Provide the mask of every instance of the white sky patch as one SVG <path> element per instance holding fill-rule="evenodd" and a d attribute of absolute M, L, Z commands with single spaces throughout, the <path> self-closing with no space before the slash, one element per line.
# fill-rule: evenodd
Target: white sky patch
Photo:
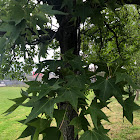
<path fill-rule="evenodd" d="M 47 51 L 48 54 L 46 58 L 40 58 L 40 61 L 47 60 L 54 60 L 53 55 L 54 57 L 54 53 L 57 51 L 58 52 L 60 52 L 60 48 L 56 49 L 56 50 L 49 48 Z M 50 23 L 48 22 L 47 24 L 52 30 L 57 31 L 59 27 L 59 24 L 58 24 L 56 19 L 55 16 L 51 16 L 51 18 L 52 22 Z M 35 56 L 33 59 L 33 60 L 35 63 L 39 63 L 39 59 L 38 56 Z M 19 62 L 23 62 L 24 64 L 24 57 L 20 57 L 19 60 Z M 32 0 L 32 3 L 33 1 L 36 5 L 37 4 L 37 0 Z M 35 44 L 35 49 L 38 50 L 38 46 L 36 45 Z M 26 48 L 30 49 L 30 46 L 28 45 L 27 44 Z M 40 30 L 40 28 L 41 27 L 37 26 L 37 29 Z M 33 71 L 37 70 L 36 69 L 35 67 Z M 32 16 L 32 13 L 29 15 Z M 58 59 L 60 59 L 59 57 Z"/>

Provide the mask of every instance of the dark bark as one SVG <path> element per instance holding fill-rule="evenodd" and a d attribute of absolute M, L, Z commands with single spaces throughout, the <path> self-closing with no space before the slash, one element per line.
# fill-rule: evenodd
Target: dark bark
<path fill-rule="evenodd" d="M 77 24 L 73 24 L 75 23 L 69 20 L 71 20 L 71 16 L 70 15 L 68 16 L 63 17 L 59 24 L 60 24 L 60 26 L 58 31 L 59 41 L 62 55 L 63 54 L 65 54 L 68 50 L 73 49 L 73 54 L 78 55 L 79 55 L 80 45 L 79 37 L 78 32 L 79 25 Z M 69 126 L 69 122 L 75 117 L 77 116 L 77 114 L 75 110 L 74 110 L 70 104 L 65 102 L 66 103 L 60 103 L 60 109 L 64 109 L 67 110 L 66 117 L 69 119 L 67 120 L 62 122 L 61 130 L 63 134 L 64 140 L 77 140 L 78 138 L 79 137 L 74 138 L 74 126 Z"/>
<path fill-rule="evenodd" d="M 70 14 L 65 16 L 61 15 L 55 15 L 56 18 L 58 23 L 59 23 L 59 29 L 58 29 L 56 38 L 59 42 L 61 51 L 61 54 L 65 54 L 68 50 L 72 49 L 73 50 L 73 54 L 78 55 L 79 55 L 80 46 L 80 42 L 79 31 L 80 23 L 78 17 L 76 21 L 72 21 L 72 17 Z M 75 139 L 74 136 L 74 126 L 70 126 L 69 124 L 72 119 L 78 115 L 71 105 L 67 102 L 64 102 L 59 104 L 59 109 L 67 110 L 66 117 L 69 120 L 64 120 L 61 122 L 60 129 L 62 131 L 64 140 L 78 140 L 78 135 Z M 49 0 L 46 2 L 50 5 L 53 5 L 53 8 L 54 10 L 58 10 L 69 13 L 69 10 L 67 6 L 61 8 L 62 2 L 62 0 Z M 75 4 L 76 0 L 73 0 L 73 4 Z"/>
<path fill-rule="evenodd" d="M 64 140 L 78 140 L 78 136 L 74 137 L 74 126 L 70 126 L 69 124 L 71 120 L 75 117 L 77 117 L 77 113 L 76 112 L 69 103 L 65 102 L 64 103 L 60 103 L 59 109 L 66 110 L 66 116 L 67 120 L 62 120 L 62 121 L 59 127 L 60 127 L 60 129 L 63 134 L 63 136 Z"/>
<path fill-rule="evenodd" d="M 72 22 L 70 22 L 71 18 L 70 16 L 67 16 L 63 18 L 63 22 L 60 25 L 60 27 L 58 31 L 59 41 L 62 55 L 63 54 L 65 54 L 68 50 L 73 49 L 73 53 L 76 55 L 79 55 L 79 49 L 80 49 L 78 33 L 77 30 L 78 30 L 78 26 L 74 26 L 76 25 Z M 74 110 L 70 104 L 65 102 L 66 103 L 60 103 L 60 109 L 62 109 L 67 110 L 66 117 L 69 119 L 67 120 L 62 122 L 61 130 L 63 134 L 64 140 L 77 140 L 78 139 L 77 137 L 74 139 L 74 128 L 73 126 L 69 126 L 69 122 L 75 117 L 77 116 L 77 114 L 75 110 Z"/>

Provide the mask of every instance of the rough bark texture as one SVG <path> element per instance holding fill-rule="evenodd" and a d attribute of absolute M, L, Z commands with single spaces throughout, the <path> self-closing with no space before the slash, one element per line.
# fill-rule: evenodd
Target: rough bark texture
<path fill-rule="evenodd" d="M 57 39 L 59 42 L 61 50 L 61 54 L 65 54 L 68 50 L 73 49 L 73 54 L 78 55 L 79 55 L 80 46 L 79 31 L 80 23 L 78 19 L 76 21 L 72 21 L 72 16 L 70 15 L 62 16 L 64 15 L 55 15 L 56 18 L 58 23 L 59 23 L 59 28 L 57 32 Z M 64 103 L 60 103 L 59 106 L 60 109 L 67 110 L 66 117 L 69 120 L 63 120 L 60 126 L 61 129 L 60 130 L 62 131 L 64 140 L 78 140 L 78 137 L 74 138 L 74 126 L 70 126 L 69 124 L 72 119 L 77 116 L 77 114 L 76 112 L 69 103 L 65 102 Z M 46 2 L 50 5 L 54 5 L 53 8 L 53 9 L 57 10 L 61 10 L 61 11 L 69 13 L 69 10 L 67 6 L 61 8 L 62 2 L 62 0 L 49 0 Z M 73 4 L 75 5 L 76 4 L 76 0 L 73 0 Z"/>
<path fill-rule="evenodd" d="M 78 140 L 78 135 L 75 139 L 74 134 L 74 126 L 70 126 L 69 124 L 72 119 L 77 116 L 77 114 L 75 110 L 73 110 L 72 106 L 68 103 L 66 102 L 64 103 L 60 103 L 60 109 L 65 110 L 67 110 L 66 115 L 67 120 L 64 120 L 61 122 L 60 129 L 63 134 L 63 136 L 64 140 Z"/>
<path fill-rule="evenodd" d="M 60 24 L 60 27 L 58 33 L 59 31 L 59 40 L 61 51 L 62 54 L 66 54 L 64 53 L 71 49 L 75 50 L 72 52 L 76 55 L 79 55 L 79 48 L 80 44 L 79 46 L 78 30 L 78 26 L 73 23 L 75 22 L 70 22 L 71 18 L 70 16 L 64 16 Z M 64 140 L 78 140 L 78 137 L 74 138 L 74 128 L 73 126 L 69 126 L 69 122 L 75 117 L 77 116 L 77 114 L 76 112 L 69 103 L 61 103 L 60 105 L 60 109 L 62 109 L 67 110 L 66 117 L 69 119 L 62 122 L 61 130 L 63 134 Z"/>

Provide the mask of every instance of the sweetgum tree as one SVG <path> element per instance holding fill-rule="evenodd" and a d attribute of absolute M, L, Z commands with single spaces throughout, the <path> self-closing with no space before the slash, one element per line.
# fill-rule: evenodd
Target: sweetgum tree
<path fill-rule="evenodd" d="M 0 3 L 1 8 L 0 13 L 0 53 L 1 65 L 0 72 L 2 77 L 10 73 L 13 78 L 16 76 L 20 78 L 23 76 L 23 72 L 30 72 L 35 65 L 34 58 L 37 57 L 39 58 L 38 68 L 36 73 L 44 73 L 42 81 L 32 81 L 26 82 L 29 86 L 26 91 L 21 90 L 21 97 L 11 100 L 16 103 L 8 109 L 5 113 L 8 114 L 12 112 L 19 106 L 23 106 L 32 108 L 30 113 L 25 120 L 19 121 L 27 126 L 19 138 L 23 138 L 29 136 L 34 140 L 38 140 L 41 133 L 43 140 L 78 140 L 100 140 L 108 139 L 110 138 L 106 135 L 109 130 L 105 129 L 102 124 L 102 120 L 109 121 L 108 118 L 102 110 L 105 107 L 110 103 L 110 98 L 114 96 L 123 108 L 123 117 L 126 117 L 129 122 L 133 123 L 133 111 L 139 109 L 139 106 L 134 103 L 134 95 L 124 90 L 125 85 L 131 85 L 134 90 L 138 88 L 132 81 L 127 74 L 127 72 L 123 67 L 128 58 L 127 53 L 127 47 L 131 48 L 133 53 L 138 48 L 139 40 L 138 31 L 134 32 L 132 24 L 128 24 L 130 28 L 126 31 L 127 27 L 124 19 L 128 17 L 126 13 L 121 15 L 124 4 L 135 4 L 132 9 L 137 12 L 136 17 L 137 21 L 140 21 L 138 17 L 140 1 L 138 0 L 85 0 L 36 0 L 2 0 Z M 48 51 L 49 47 L 55 50 L 60 47 L 60 55 L 56 53 L 55 54 L 54 60 L 47 60 Z M 88 104 L 86 96 L 90 90 L 94 90 L 94 97 L 92 100 L 91 104 Z M 89 71 L 90 62 L 96 64 L 97 70 L 93 72 Z M 55 74 L 55 78 L 49 78 L 49 74 L 53 72 Z M 88 121 L 90 117 L 94 126 L 93 129 Z M 84 132 L 81 137 L 77 136 L 80 131 Z M 53 19 L 57 19 L 57 24 L 54 26 Z M 97 82 L 91 83 L 93 76 Z M 56 122 L 55 126 L 50 125 L 52 122 Z M 136 34 L 131 34 L 130 29 Z M 21 63 L 21 58 L 25 60 Z M 127 41 L 130 39 L 135 42 Z M 132 22 L 134 26 L 137 23 Z"/>

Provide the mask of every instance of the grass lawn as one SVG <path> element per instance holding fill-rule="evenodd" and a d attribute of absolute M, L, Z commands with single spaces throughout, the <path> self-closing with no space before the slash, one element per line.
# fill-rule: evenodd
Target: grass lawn
<path fill-rule="evenodd" d="M 109 106 L 111 110 L 111 111 L 107 109 L 104 109 L 104 112 L 107 113 L 108 116 L 110 116 L 109 119 L 111 123 L 105 122 L 104 123 L 105 128 L 110 129 L 109 133 L 108 135 L 114 140 L 140 140 L 140 110 L 134 112 L 134 118 L 133 125 L 129 122 L 128 122 L 125 117 L 123 120 L 123 112 L 122 108 L 115 99 L 112 103 L 111 102 Z M 140 105 L 140 101 L 138 102 L 136 103 Z"/>
<path fill-rule="evenodd" d="M 19 107 L 16 111 L 11 114 L 6 116 L 2 115 L 2 113 L 8 109 L 14 102 L 7 99 L 10 99 L 15 98 L 20 96 L 20 93 L 19 95 L 21 88 L 22 87 L 0 87 L 0 140 L 16 140 L 16 139 L 21 133 L 25 128 L 27 126 L 24 126 L 21 124 L 16 121 L 18 121 L 24 119 L 25 119 L 25 117 L 30 111 L 30 109 L 23 107 Z"/>
<path fill-rule="evenodd" d="M 135 112 L 134 113 L 134 125 L 131 125 L 125 118 L 123 123 L 122 109 L 120 105 L 113 99 L 112 103 L 109 104 L 111 111 L 107 109 L 104 109 L 104 112 L 107 113 L 107 116 L 110 116 L 109 119 L 111 123 L 110 123 L 103 121 L 105 128 L 110 129 L 110 132 L 108 134 L 111 138 L 113 140 L 140 140 L 140 110 Z M 23 107 L 19 107 L 16 111 L 9 115 L 8 116 L 0 115 L 0 140 L 16 140 L 16 139 L 26 127 L 16 121 L 18 121 L 26 118 L 24 117 L 29 114 L 30 110 L 30 109 Z M 19 93 L 21 88 L 22 87 L 0 87 L 0 114 L 1 114 L 9 108 L 13 103 L 12 101 L 8 100 L 8 98 L 10 99 L 21 96 L 20 95 Z M 92 99 L 93 96 L 91 94 L 89 98 Z M 29 138 L 25 138 L 27 139 L 21 139 L 24 140 L 29 140 Z M 140 105 L 140 101 L 136 102 Z M 91 122 L 91 121 L 89 117 L 89 122 Z"/>

